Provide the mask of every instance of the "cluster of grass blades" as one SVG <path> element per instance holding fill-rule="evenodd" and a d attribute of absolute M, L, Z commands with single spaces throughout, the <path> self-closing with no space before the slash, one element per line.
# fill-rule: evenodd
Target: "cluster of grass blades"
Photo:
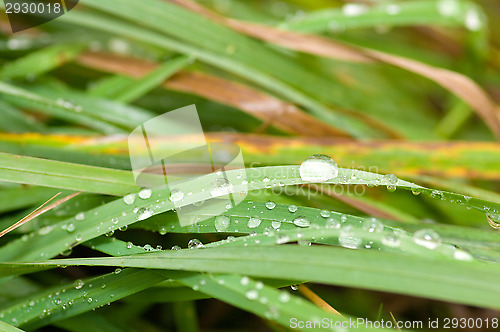
<path fill-rule="evenodd" d="M 500 119 L 495 97 L 499 92 L 497 36 L 488 32 L 487 12 L 500 9 L 496 4 L 479 5 L 467 0 L 418 0 L 368 4 L 297 0 L 282 2 L 159 0 L 81 0 L 76 8 L 55 20 L 22 33 L 10 34 L 5 13 L 0 13 L 0 219 L 0 331 L 84 331 L 205 330 L 278 331 L 301 330 L 329 331 L 372 330 L 367 323 L 353 329 L 352 321 L 387 322 L 377 330 L 396 330 L 396 322 L 407 322 L 397 329 L 429 328 L 428 320 L 466 317 L 485 328 L 498 328 L 500 261 L 500 195 L 496 192 L 500 163 Z M 135 184 L 125 135 L 157 114 L 196 103 L 207 141 L 238 143 L 248 167 L 224 172 L 234 183 L 220 183 L 216 172 L 183 181 L 181 191 L 164 188 L 144 189 Z M 218 200 L 229 194 L 246 196 L 244 200 L 217 214 Z M 180 223 L 175 211 L 202 205 L 188 226 Z M 192 145 L 191 138 L 180 135 L 174 149 Z M 150 180 L 164 182 L 163 176 L 149 173 Z M 309 328 L 297 323 L 322 322 Z"/>

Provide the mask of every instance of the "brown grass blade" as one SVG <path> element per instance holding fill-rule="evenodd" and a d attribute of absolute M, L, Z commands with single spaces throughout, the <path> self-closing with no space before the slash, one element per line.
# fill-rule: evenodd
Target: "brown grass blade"
<path fill-rule="evenodd" d="M 80 191 L 67 196 L 47 206 L 47 204 L 60 194 L 62 193 L 59 192 L 36 209 L 26 216 L 17 222 L 6 229 L 0 232 L 0 237 L 4 236 L 13 230 L 25 224 L 31 220 L 44 213 L 80 194 Z"/>
<path fill-rule="evenodd" d="M 345 45 L 323 37 L 278 29 L 259 24 L 244 22 L 223 17 L 190 0 L 168 0 L 186 8 L 197 12 L 207 17 L 247 35 L 294 50 L 330 58 L 355 62 L 370 62 L 377 61 L 390 64 L 418 74 L 432 80 L 465 101 L 485 122 L 496 137 L 500 139 L 500 108 L 480 86 L 471 79 L 461 74 L 448 70 L 428 65 L 417 61 L 372 50 Z"/>
<path fill-rule="evenodd" d="M 342 315 L 335 309 L 319 296 L 303 284 L 299 286 L 299 291 L 307 298 L 312 302 L 318 306 L 326 311 L 342 317 Z"/>
<path fill-rule="evenodd" d="M 332 136 L 349 137 L 346 134 L 318 120 L 290 103 L 285 102 L 247 86 L 206 74 L 197 72 L 179 72 L 164 83 L 164 87 L 169 89 L 198 95 L 211 100 L 237 108 L 263 121 L 266 126 L 272 125 L 285 132 L 298 135 L 319 137 Z M 140 77 L 155 69 L 156 64 L 138 59 L 101 53 L 85 53 L 77 59 L 80 64 L 104 71 L 123 74 L 134 77 Z"/>

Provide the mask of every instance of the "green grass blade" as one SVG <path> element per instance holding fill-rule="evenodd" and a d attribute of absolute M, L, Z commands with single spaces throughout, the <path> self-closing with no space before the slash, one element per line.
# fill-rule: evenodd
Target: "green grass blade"
<path fill-rule="evenodd" d="M 169 60 L 164 64 L 160 66 L 152 72 L 143 77 L 139 80 L 134 82 L 119 93 L 115 98 L 117 100 L 122 102 L 129 103 L 144 95 L 155 87 L 162 83 L 165 80 L 186 66 L 191 62 L 190 58 L 185 56 L 181 56 L 176 58 Z"/>

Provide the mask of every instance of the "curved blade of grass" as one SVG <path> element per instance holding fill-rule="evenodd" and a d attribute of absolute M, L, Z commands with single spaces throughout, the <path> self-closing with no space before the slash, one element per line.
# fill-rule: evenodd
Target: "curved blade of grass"
<path fill-rule="evenodd" d="M 38 95 L 13 85 L 8 84 L 4 82 L 0 82 L 0 94 L 4 95 L 7 100 L 16 105 L 29 108 L 36 111 L 63 119 L 70 122 L 86 125 L 90 128 L 93 128 L 101 132 L 109 134 L 120 133 L 124 133 L 126 132 L 109 123 L 101 121 L 84 113 L 78 106 L 60 99 L 59 102 Z"/>
<path fill-rule="evenodd" d="M 150 199 L 144 200 L 136 199 L 133 204 L 127 205 L 120 199 L 95 208 L 87 212 L 88 217 L 85 223 L 79 223 L 75 218 L 70 218 L 53 225 L 48 228 L 11 242 L 0 249 L 0 255 L 6 260 L 30 260 L 51 257 L 83 242 L 137 221 L 137 215 L 134 211 L 142 208 L 147 209 L 154 215 L 173 209 L 173 203 L 168 200 L 170 196 L 168 189 L 154 191 Z M 345 169 L 339 169 L 339 175 L 328 183 L 363 184 L 393 186 L 415 191 L 457 204 L 480 210 L 485 213 L 499 213 L 500 205 L 495 203 L 452 193 L 438 191 L 418 186 L 402 180 L 393 181 L 381 175 L 367 172 Z M 284 166 L 280 167 L 269 167 L 246 169 L 248 184 L 232 185 L 232 192 L 238 193 L 244 190 L 258 190 L 269 186 L 292 185 L 305 183 L 299 176 L 298 166 Z M 217 178 L 217 174 L 210 174 L 184 182 L 183 185 L 186 192 L 192 192 L 193 194 L 185 197 L 182 201 L 183 206 L 211 198 L 210 193 L 199 188 L 210 188 L 211 183 Z M 71 223 L 75 225 L 74 231 L 68 233 L 63 226 Z M 21 249 L 29 239 L 32 251 L 25 252 Z M 88 178 L 87 185 L 92 184 L 92 180 Z M 241 170 L 230 171 L 238 174 Z"/>
<path fill-rule="evenodd" d="M 0 153 L 0 180 L 4 181 L 37 185 L 82 191 L 95 192 L 114 195 L 122 195 L 128 192 L 137 191 L 138 187 L 135 183 L 132 173 L 119 170 L 67 163 L 50 160 Z"/>
<path fill-rule="evenodd" d="M 181 72 L 164 83 L 164 87 L 178 91 L 199 95 L 211 100 L 230 105 L 266 122 L 270 122 L 278 128 L 286 132 L 312 136 L 342 136 L 342 133 L 327 125 L 304 112 L 293 105 L 280 100 L 272 96 L 256 90 L 248 86 L 199 72 Z M 132 58 L 101 53 L 85 53 L 76 60 L 81 64 L 96 69 L 138 77 L 155 67 L 150 63 Z M 111 81 L 105 82 L 106 86 L 102 86 L 103 91 L 116 91 L 130 83 L 120 76 L 115 76 Z"/>
<path fill-rule="evenodd" d="M 481 21 L 480 29 L 484 29 L 486 25 L 485 18 L 480 7 L 470 1 L 449 1 L 446 9 L 446 1 L 441 2 L 437 1 L 418 0 L 419 1 L 393 2 L 386 2 L 382 4 L 376 4 L 373 6 L 356 5 L 351 7 L 354 11 L 358 9 L 359 14 L 355 15 L 349 15 L 345 13 L 349 11 L 349 5 L 341 9 L 325 9 L 308 13 L 299 17 L 292 18 L 278 25 L 280 28 L 306 32 L 325 32 L 340 28 L 348 29 L 373 27 L 381 24 L 389 26 L 428 25 L 461 26 L 465 26 L 467 13 L 472 10 L 477 11 Z"/>
<path fill-rule="evenodd" d="M 285 245 L 279 246 L 216 248 L 153 253 L 115 258 L 66 259 L 50 262 L 0 265 L 3 271 L 24 266 L 38 266 L 42 267 L 68 265 L 121 266 L 163 269 L 175 269 L 217 273 L 238 273 L 251 276 L 270 278 L 286 278 L 372 289 L 401 293 L 492 308 L 500 308 L 500 300 L 496 295 L 500 290 L 497 280 L 500 276 L 500 269 L 497 265 L 441 259 L 436 260 L 425 257 L 419 257 L 389 253 L 382 254 L 367 250 L 348 250 L 322 246 L 305 247 Z"/>
<path fill-rule="evenodd" d="M 116 100 L 127 103 L 137 99 L 148 92 L 178 71 L 187 66 L 191 61 L 189 57 L 183 56 L 178 57 L 170 60 L 156 69 L 124 89 L 115 98 Z"/>
<path fill-rule="evenodd" d="M 84 45 L 66 44 L 56 44 L 31 53 L 14 61 L 9 62 L 0 69 L 0 79 L 24 78 L 28 76 L 41 75 L 75 59 L 84 49 Z"/>
<path fill-rule="evenodd" d="M 500 146 L 492 142 L 407 142 L 391 140 L 381 141 L 347 141 L 334 138 L 324 138 L 304 137 L 300 139 L 252 134 L 208 133 L 206 137 L 208 141 L 221 141 L 235 143 L 240 147 L 247 163 L 261 166 L 289 164 L 299 164 L 313 153 L 321 153 L 332 156 L 339 165 L 351 165 L 351 167 L 383 173 L 390 173 L 397 169 L 397 175 L 416 177 L 418 180 L 421 175 L 429 175 L 453 178 L 500 179 Z M 113 167 L 130 168 L 126 139 L 118 138 L 111 141 L 103 137 L 72 136 L 72 140 L 60 135 L 0 134 L 0 148 L 11 153 L 17 153 L 63 160 L 86 163 L 85 160 Z M 183 138 L 179 135 L 179 147 L 182 147 Z M 114 158 L 114 165 L 108 158 Z M 168 145 L 164 149 L 168 153 Z"/>
<path fill-rule="evenodd" d="M 42 132 L 46 130 L 43 125 L 32 118 L 25 114 L 20 110 L 16 108 L 2 100 L 0 100 L 0 107 L 2 110 L 2 117 L 3 121 L 0 122 L 0 130 L 7 132 Z"/>
<path fill-rule="evenodd" d="M 175 5 L 151 0 L 148 6 L 138 6 L 133 0 L 127 3 L 127 11 L 115 12 L 116 5 L 123 5 L 123 2 L 117 3 L 86 0 L 84 4 L 142 24 L 146 23 L 152 28 L 185 40 L 181 43 L 149 30 L 130 25 L 109 17 L 104 18 L 100 15 L 74 11 L 60 19 L 75 24 L 87 26 L 134 38 L 182 53 L 193 56 L 200 60 L 242 76 L 291 100 L 308 108 L 319 118 L 341 130 L 364 137 L 373 132 L 373 128 L 363 124 L 358 121 L 333 112 L 322 104 L 299 90 L 298 86 L 314 96 L 321 90 L 331 97 L 332 89 L 324 89 L 333 83 L 303 70 L 296 66 L 287 58 L 229 29 L 212 23 L 190 12 Z M 297 77 L 302 77 L 302 82 L 311 80 L 318 83 L 313 86 L 302 85 L 297 82 Z M 235 52 L 228 55 L 225 50 L 232 47 L 236 48 Z M 203 40 L 203 49 L 198 45 L 191 46 L 190 42 L 199 44 Z M 144 21 L 141 16 L 148 17 Z"/>
<path fill-rule="evenodd" d="M 40 292 L 2 311 L 3 319 L 11 322 L 15 325 L 21 325 L 29 330 L 100 307 L 129 295 L 140 291 L 163 281 L 165 277 L 147 270 L 133 269 L 126 269 L 118 273 L 112 273 L 71 283 Z"/>
<path fill-rule="evenodd" d="M 20 329 L 8 324 L 3 321 L 0 320 L 0 329 L 5 332 L 22 332 L 24 331 Z"/>

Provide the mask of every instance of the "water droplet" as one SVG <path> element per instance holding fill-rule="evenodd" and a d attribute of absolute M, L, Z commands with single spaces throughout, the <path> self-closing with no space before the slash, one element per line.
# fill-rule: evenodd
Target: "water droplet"
<path fill-rule="evenodd" d="M 298 210 L 298 206 L 294 204 L 290 204 L 288 207 L 289 212 L 294 213 Z"/>
<path fill-rule="evenodd" d="M 184 194 L 181 190 L 177 189 L 173 189 L 170 194 L 169 200 L 174 203 L 179 201 L 183 199 L 184 198 Z"/>
<path fill-rule="evenodd" d="M 420 195 L 421 192 L 420 189 L 416 188 L 412 188 L 412 194 L 416 196 Z"/>
<path fill-rule="evenodd" d="M 393 174 L 386 174 L 388 175 L 384 175 L 383 179 L 389 184 L 394 185 L 396 185 L 398 181 L 398 178 Z"/>
<path fill-rule="evenodd" d="M 231 193 L 232 189 L 232 187 L 228 180 L 224 178 L 216 178 L 212 183 L 209 191 L 212 197 L 216 197 L 225 195 Z"/>
<path fill-rule="evenodd" d="M 275 208 L 276 207 L 276 203 L 272 201 L 267 201 L 265 205 L 267 209 L 271 210 Z"/>
<path fill-rule="evenodd" d="M 77 221 L 81 221 L 85 219 L 85 214 L 82 212 L 78 213 L 75 217 L 75 218 Z"/>
<path fill-rule="evenodd" d="M 276 244 L 282 244 L 286 243 L 291 240 L 290 239 L 289 236 L 285 235 L 281 235 L 276 238 Z"/>
<path fill-rule="evenodd" d="M 136 196 L 136 194 L 128 194 L 123 197 L 123 201 L 124 199 L 125 204 L 130 205 L 134 203 Z"/>
<path fill-rule="evenodd" d="M 150 189 L 145 189 L 141 190 L 138 194 L 138 196 L 142 199 L 146 199 L 150 198 L 152 194 L 152 190 Z"/>
<path fill-rule="evenodd" d="M 299 227 L 309 227 L 310 225 L 310 221 L 306 218 L 302 216 L 295 218 L 293 221 L 294 224 Z"/>
<path fill-rule="evenodd" d="M 326 228 L 330 228 L 339 229 L 341 227 L 341 223 L 337 219 L 331 218 L 330 218 L 326 220 L 325 226 Z"/>
<path fill-rule="evenodd" d="M 437 3 L 437 8 L 439 13 L 444 16 L 455 16 L 459 14 L 460 12 L 460 5 L 458 0 L 439 0 Z"/>
<path fill-rule="evenodd" d="M 67 223 L 66 230 L 66 231 L 70 233 L 74 232 L 76 228 L 75 224 L 71 223 L 69 223 L 68 225 Z"/>
<path fill-rule="evenodd" d="M 190 249 L 194 249 L 203 247 L 203 243 L 198 239 L 194 238 L 194 239 L 189 240 L 188 244 L 188 248 Z"/>
<path fill-rule="evenodd" d="M 392 15 L 396 15 L 400 13 L 401 9 L 399 5 L 393 4 L 389 4 L 385 9 L 387 14 Z"/>
<path fill-rule="evenodd" d="M 330 211 L 326 210 L 322 210 L 321 209 L 320 214 L 323 218 L 329 218 L 331 214 Z"/>
<path fill-rule="evenodd" d="M 230 219 L 228 216 L 220 215 L 215 218 L 215 227 L 218 232 L 222 232 L 228 229 L 230 223 Z"/>
<path fill-rule="evenodd" d="M 133 243 L 129 241 L 129 242 L 126 243 L 127 250 L 128 249 L 134 248 L 133 247 Z"/>
<path fill-rule="evenodd" d="M 261 223 L 261 218 L 257 216 L 256 216 L 249 218 L 249 220 L 247 226 L 250 228 L 254 228 L 258 227 Z"/>
<path fill-rule="evenodd" d="M 416 231 L 413 236 L 413 241 L 417 244 L 421 246 L 423 246 L 430 249 L 434 249 L 438 247 L 441 243 L 441 239 L 438 233 L 431 229 L 423 229 Z"/>
<path fill-rule="evenodd" d="M 456 248 L 453 253 L 453 257 L 457 260 L 466 261 L 470 261 L 474 260 L 473 256 L 468 252 L 464 250 L 457 248 Z"/>
<path fill-rule="evenodd" d="M 354 232 L 354 228 L 351 226 L 345 226 L 340 228 L 339 241 L 340 245 L 346 248 L 355 249 L 359 248 L 361 244 L 362 240 L 362 239 L 355 236 Z"/>
<path fill-rule="evenodd" d="M 76 281 L 75 279 L 74 286 L 75 284 L 75 289 L 77 289 L 77 290 L 82 288 L 84 286 L 85 282 L 83 280 L 79 279 L 77 279 Z"/>
<path fill-rule="evenodd" d="M 290 287 L 293 291 L 297 291 L 299 289 L 300 285 L 296 284 L 292 285 Z"/>
<path fill-rule="evenodd" d="M 362 4 L 348 3 L 349 4 L 345 4 L 342 8 L 342 13 L 346 16 L 358 16 L 363 14 L 368 10 L 367 6 Z"/>
<path fill-rule="evenodd" d="M 140 221 L 140 220 L 144 220 L 150 217 L 154 214 L 153 211 L 147 208 L 142 208 L 138 209 L 136 213 L 137 213 L 136 219 Z"/>
<path fill-rule="evenodd" d="M 287 303 L 290 299 L 291 298 L 290 294 L 286 291 L 281 291 L 278 298 L 281 303 Z"/>
<path fill-rule="evenodd" d="M 318 182 L 322 183 L 327 181 L 337 176 L 338 174 L 338 166 L 331 157 L 321 154 L 317 154 L 309 157 L 300 165 L 299 172 L 300 176 L 303 181 L 310 182 Z"/>
<path fill-rule="evenodd" d="M 491 214 L 491 213 L 486 215 L 487 219 L 488 222 L 491 227 L 495 229 L 500 229 L 500 215 L 498 214 Z"/>
<path fill-rule="evenodd" d="M 375 218 L 370 218 L 363 223 L 363 229 L 369 232 L 377 233 L 382 231 L 384 227 L 382 223 Z"/>
<path fill-rule="evenodd" d="M 149 244 L 145 244 L 143 248 L 144 250 L 148 251 L 152 251 L 155 249 Z"/>
<path fill-rule="evenodd" d="M 121 268 L 116 268 L 114 272 L 115 274 L 119 274 L 122 270 Z"/>
<path fill-rule="evenodd" d="M 398 234 L 394 233 L 392 234 L 388 234 L 383 236 L 381 240 L 382 244 L 387 247 L 392 248 L 394 248 L 399 247 L 400 243 L 400 238 Z"/>
<path fill-rule="evenodd" d="M 181 247 L 177 245 L 175 245 L 171 247 L 171 251 L 172 250 L 176 251 L 181 249 Z"/>
<path fill-rule="evenodd" d="M 243 276 L 240 280 L 240 284 L 244 286 L 248 285 L 250 281 L 249 277 L 245 276 Z"/>
<path fill-rule="evenodd" d="M 118 229 L 121 231 L 126 231 L 128 227 L 127 225 L 122 225 L 124 226 L 120 226 Z"/>
<path fill-rule="evenodd" d="M 438 199 L 444 199 L 443 193 L 441 191 L 437 190 L 433 190 L 431 193 L 431 197 Z"/>
<path fill-rule="evenodd" d="M 275 229 L 279 229 L 281 226 L 281 221 L 274 220 L 271 222 L 271 226 Z"/>
<path fill-rule="evenodd" d="M 111 221 L 113 224 L 117 224 L 119 220 L 117 219 L 119 218 L 112 218 Z"/>
<path fill-rule="evenodd" d="M 246 297 L 250 300 L 254 300 L 258 298 L 258 294 L 257 290 L 253 289 L 249 290 L 245 293 Z"/>

